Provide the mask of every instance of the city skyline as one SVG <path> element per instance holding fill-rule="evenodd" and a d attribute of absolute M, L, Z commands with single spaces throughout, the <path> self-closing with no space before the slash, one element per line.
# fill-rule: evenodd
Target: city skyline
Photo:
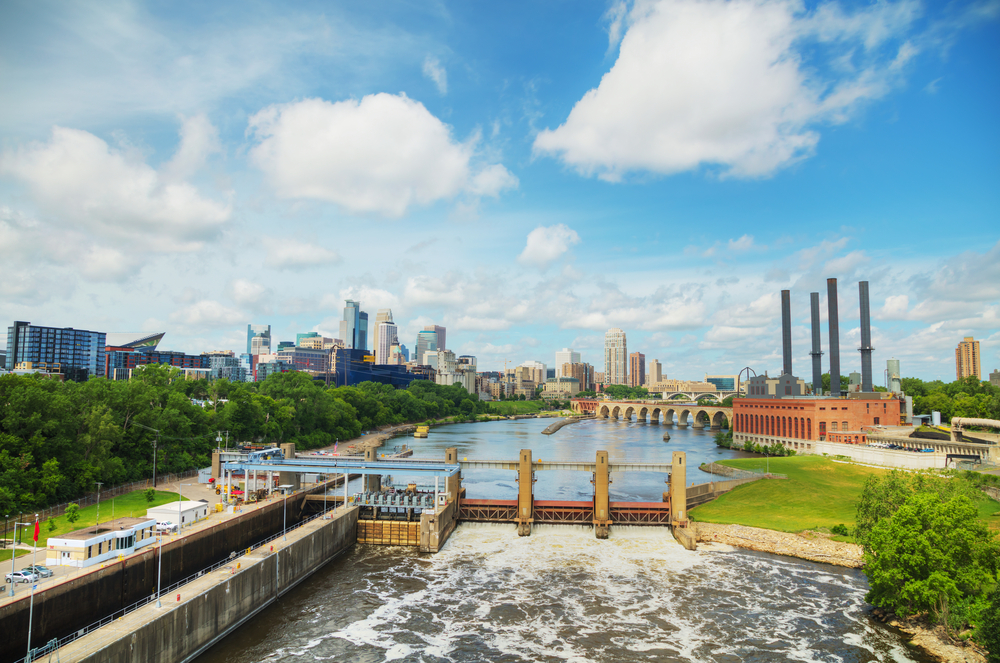
<path fill-rule="evenodd" d="M 1000 141 L 992 116 L 998 94 L 997 4 L 829 3 L 819 6 L 679 1 L 489 6 L 387 4 L 380 9 L 312 4 L 176 8 L 142 3 L 61 8 L 45 3 L 8 3 L 0 23 L 0 84 L 10 102 L 0 109 L 0 241 L 5 248 L 0 331 L 19 319 L 53 327 L 167 332 L 169 349 L 191 353 L 245 348 L 247 323 L 269 324 L 274 344 L 310 330 L 337 339 L 345 300 L 356 300 L 369 313 L 391 308 L 399 339 L 411 344 L 428 324 L 448 328 L 448 350 L 477 357 L 482 370 L 552 358 L 560 348 L 572 348 L 586 362 L 603 369 L 604 332 L 617 327 L 627 332 L 630 349 L 660 362 L 664 374 L 691 380 L 748 366 L 775 374 L 782 368 L 779 291 L 790 288 L 795 374 L 809 377 L 809 292 L 823 292 L 826 277 L 840 279 L 842 374 L 860 370 L 857 281 L 871 282 L 873 365 L 899 358 L 902 375 L 950 381 L 955 374 L 955 346 L 966 336 L 979 340 L 983 375 L 1000 368 L 1000 193 Z M 701 42 L 726 44 L 713 53 L 698 48 Z M 753 89 L 755 104 L 740 102 Z"/>

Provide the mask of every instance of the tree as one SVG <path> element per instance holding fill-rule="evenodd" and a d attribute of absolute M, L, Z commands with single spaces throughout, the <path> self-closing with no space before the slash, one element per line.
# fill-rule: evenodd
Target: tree
<path fill-rule="evenodd" d="M 70 503 L 66 508 L 64 514 L 68 522 L 72 524 L 76 522 L 80 517 L 78 504 L 74 503 Z"/>
<path fill-rule="evenodd" d="M 1000 663 L 1000 584 L 993 591 L 991 599 L 984 612 L 980 622 L 977 626 L 976 637 L 977 642 L 985 647 L 989 652 L 988 663 Z"/>
<path fill-rule="evenodd" d="M 155 488 L 148 488 L 144 493 L 144 497 L 147 502 L 150 506 L 155 499 L 156 493 Z"/>
<path fill-rule="evenodd" d="M 874 605 L 905 615 L 926 611 L 948 623 L 950 606 L 958 605 L 968 598 L 982 597 L 995 586 L 1000 546 L 984 523 L 977 518 L 977 506 L 968 496 L 959 494 L 945 501 L 936 491 L 924 490 L 912 495 L 891 517 L 882 519 L 871 529 L 864 555 L 865 571 L 871 585 L 866 600 Z"/>

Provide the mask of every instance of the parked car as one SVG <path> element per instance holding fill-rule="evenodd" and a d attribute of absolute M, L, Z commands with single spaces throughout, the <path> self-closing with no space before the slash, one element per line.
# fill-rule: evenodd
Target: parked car
<path fill-rule="evenodd" d="M 179 526 L 169 521 L 158 521 L 156 524 L 156 531 L 162 533 L 178 532 Z"/>
<path fill-rule="evenodd" d="M 38 577 L 36 574 L 26 570 L 19 571 L 16 571 L 6 574 L 5 579 L 7 583 L 31 583 L 37 581 Z"/>
<path fill-rule="evenodd" d="M 41 565 L 30 565 L 23 570 L 28 571 L 36 574 L 41 578 L 45 578 L 52 577 L 55 573 L 50 569 Z"/>

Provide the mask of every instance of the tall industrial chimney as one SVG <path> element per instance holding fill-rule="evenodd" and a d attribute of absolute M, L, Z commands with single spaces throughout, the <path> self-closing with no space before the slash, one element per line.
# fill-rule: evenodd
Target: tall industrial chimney
<path fill-rule="evenodd" d="M 872 355 L 870 321 L 869 283 L 865 281 L 859 281 L 861 344 L 860 352 L 861 354 L 862 392 L 872 392 Z"/>
<path fill-rule="evenodd" d="M 781 290 L 781 296 L 782 318 L 782 339 L 783 361 L 783 375 L 792 375 L 792 355 L 791 332 L 790 295 L 790 290 Z"/>
<path fill-rule="evenodd" d="M 819 292 L 810 293 L 811 314 L 812 350 L 810 354 L 812 358 L 812 371 L 813 393 L 817 395 L 822 395 L 821 341 Z"/>
<path fill-rule="evenodd" d="M 839 333 L 839 324 L 837 282 L 836 278 L 827 278 L 828 300 L 829 347 L 830 357 L 830 395 L 837 398 L 841 395 L 840 374 Z"/>

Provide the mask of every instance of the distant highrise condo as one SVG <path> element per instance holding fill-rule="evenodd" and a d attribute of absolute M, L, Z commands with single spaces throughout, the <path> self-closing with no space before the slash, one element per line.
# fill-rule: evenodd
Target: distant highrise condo
<path fill-rule="evenodd" d="M 353 300 L 345 300 L 345 307 L 339 331 L 341 338 L 348 349 L 367 350 L 368 314 L 360 310 L 360 302 Z"/>
<path fill-rule="evenodd" d="M 555 353 L 555 357 L 556 377 L 571 377 L 569 376 L 564 376 L 561 372 L 564 364 L 577 364 L 581 362 L 581 356 L 579 352 L 576 352 L 569 348 L 563 348 L 563 349 Z"/>
<path fill-rule="evenodd" d="M 963 341 L 959 343 L 956 349 L 956 371 L 957 379 L 960 380 L 966 377 L 973 376 L 981 380 L 980 341 L 975 341 L 973 337 L 965 337 Z"/>
<path fill-rule="evenodd" d="M 647 373 L 646 385 L 647 384 L 651 386 L 660 382 L 664 379 L 662 372 L 662 365 L 656 358 L 650 361 Z"/>
<path fill-rule="evenodd" d="M 634 352 L 629 355 L 629 386 L 634 387 L 641 387 L 645 382 L 645 354 L 638 352 Z"/>
<path fill-rule="evenodd" d="M 628 361 L 626 335 L 624 331 L 618 328 L 612 328 L 605 333 L 605 361 L 604 384 L 609 385 L 617 384 L 628 385 L 627 377 Z"/>
<path fill-rule="evenodd" d="M 438 350 L 438 339 L 436 331 L 419 331 L 416 340 L 414 361 L 419 365 L 426 365 L 424 356 L 426 352 Z"/>
<path fill-rule="evenodd" d="M 75 381 L 86 381 L 91 377 L 105 374 L 106 333 L 67 328 L 43 327 L 16 320 L 8 329 L 7 338 L 6 369 L 13 371 L 18 364 L 30 364 L 32 368 L 65 375 L 65 379 Z"/>
<path fill-rule="evenodd" d="M 438 325 L 425 326 L 424 331 L 428 331 L 435 332 L 436 336 L 437 348 L 439 350 L 443 350 L 447 349 L 446 344 L 446 328 Z"/>
<path fill-rule="evenodd" d="M 375 364 L 388 364 L 389 348 L 394 343 L 398 342 L 391 339 L 384 339 L 382 335 L 381 323 L 393 323 L 392 313 L 390 308 L 384 308 L 377 311 L 375 322 L 375 331 L 373 347 L 375 354 Z M 396 330 L 394 323 L 390 334 L 395 336 Z"/>
<path fill-rule="evenodd" d="M 269 354 L 271 350 L 271 329 L 270 325 L 258 325 L 248 324 L 247 339 L 247 354 L 254 355 Z"/>

